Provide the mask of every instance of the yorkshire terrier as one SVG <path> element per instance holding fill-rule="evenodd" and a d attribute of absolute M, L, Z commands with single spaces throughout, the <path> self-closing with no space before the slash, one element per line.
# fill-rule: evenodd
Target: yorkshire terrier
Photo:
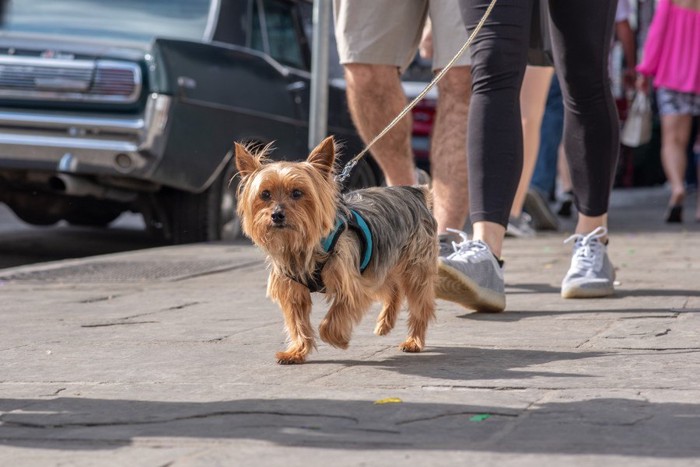
<path fill-rule="evenodd" d="M 373 333 L 384 336 L 392 330 L 405 298 L 408 304 L 408 338 L 399 346 L 403 352 L 420 352 L 424 347 L 427 325 L 434 317 L 438 246 L 435 221 L 431 213 L 432 199 L 428 186 L 378 187 L 357 190 L 342 195 L 334 178 L 336 153 L 334 138 L 328 137 L 317 146 L 303 162 L 272 162 L 266 158 L 266 149 L 255 151 L 239 144 L 235 145 L 235 161 L 240 178 L 237 208 L 244 233 L 266 253 L 270 267 L 267 294 L 282 310 L 289 340 L 287 350 L 275 354 L 279 364 L 302 364 L 315 345 L 310 316 L 312 305 L 311 292 L 323 292 L 331 307 L 319 326 L 319 337 L 331 346 L 347 349 L 354 325 L 358 324 L 373 302 L 380 301 L 383 305 Z"/>

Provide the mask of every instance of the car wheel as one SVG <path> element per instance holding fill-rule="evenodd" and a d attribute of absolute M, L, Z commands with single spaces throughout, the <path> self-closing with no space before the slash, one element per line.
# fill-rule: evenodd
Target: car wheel
<path fill-rule="evenodd" d="M 240 228 L 238 218 L 235 211 L 236 207 L 236 200 L 235 196 L 236 180 L 232 180 L 235 173 L 233 164 L 227 164 L 227 167 L 208 189 L 201 193 L 191 193 L 180 190 L 171 189 L 164 193 L 164 204 L 168 219 L 169 241 L 174 244 L 180 244 L 222 240 L 232 240 L 240 236 Z"/>

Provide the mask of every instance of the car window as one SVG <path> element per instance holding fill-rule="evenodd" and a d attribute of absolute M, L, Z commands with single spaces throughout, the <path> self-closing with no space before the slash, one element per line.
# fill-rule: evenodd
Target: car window
<path fill-rule="evenodd" d="M 268 53 L 271 57 L 283 64 L 296 68 L 305 69 L 306 65 L 300 43 L 293 10 L 293 5 L 275 0 L 262 0 L 264 14 L 259 15 L 258 4 L 261 2 L 255 2 L 254 15 L 259 21 L 253 21 L 251 33 L 251 47 Z"/>
<path fill-rule="evenodd" d="M 2 33 L 27 34 L 126 40 L 147 42 L 156 37 L 169 37 L 202 40 L 205 34 L 212 5 L 211 0 L 57 0 L 13 0 L 8 5 L 7 13 L 2 29 Z"/>

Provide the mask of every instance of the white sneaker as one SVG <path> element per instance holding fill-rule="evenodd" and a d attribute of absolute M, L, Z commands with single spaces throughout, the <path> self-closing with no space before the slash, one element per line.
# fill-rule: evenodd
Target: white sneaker
<path fill-rule="evenodd" d="M 504 310 L 506 305 L 504 285 L 503 269 L 487 245 L 479 240 L 469 240 L 466 233 L 459 231 L 447 229 L 459 233 L 463 241 L 459 243 L 453 243 L 454 252 L 448 256 L 438 258 L 439 274 L 436 290 L 436 294 L 438 298 L 455 302 L 469 309 L 484 312 L 500 312 Z"/>
<path fill-rule="evenodd" d="M 561 294 L 562 298 L 590 298 L 611 296 L 614 292 L 615 271 L 607 255 L 607 246 L 600 241 L 608 232 L 605 227 L 599 227 L 587 235 L 576 234 L 569 237 L 565 242 L 574 241 L 573 254 L 570 269 L 562 281 Z"/>

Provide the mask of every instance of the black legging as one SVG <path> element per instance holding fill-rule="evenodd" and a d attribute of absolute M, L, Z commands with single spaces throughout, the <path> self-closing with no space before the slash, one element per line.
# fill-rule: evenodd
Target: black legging
<path fill-rule="evenodd" d="M 470 208 L 472 222 L 488 221 L 507 226 L 510 211 L 522 170 L 523 146 L 519 94 L 526 66 L 533 4 L 535 0 L 498 0 L 489 18 L 475 39 L 470 49 L 472 61 L 472 91 L 468 127 L 468 145 Z M 619 142 L 619 123 L 609 81 L 608 62 L 617 0 L 549 0 L 551 30 L 556 71 L 562 85 L 565 109 L 564 126 L 564 145 L 571 172 L 575 202 L 579 211 L 588 217 L 606 214 L 617 161 Z M 460 0 L 461 13 L 468 30 L 472 32 L 491 0 Z"/>

